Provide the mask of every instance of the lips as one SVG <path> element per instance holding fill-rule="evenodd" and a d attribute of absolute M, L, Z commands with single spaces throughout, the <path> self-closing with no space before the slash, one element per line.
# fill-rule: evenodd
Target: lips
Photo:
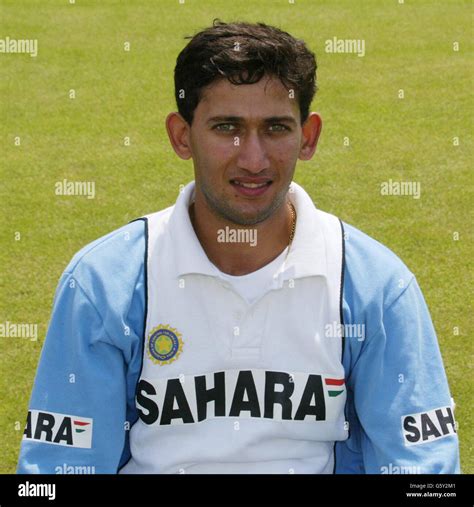
<path fill-rule="evenodd" d="M 262 195 L 271 185 L 273 181 L 266 179 L 238 178 L 237 178 L 230 181 L 231 185 L 241 194 L 246 196 L 253 197 Z"/>
<path fill-rule="evenodd" d="M 232 182 L 236 185 L 242 186 L 246 188 L 260 188 L 265 186 L 268 185 L 268 182 L 262 183 L 247 183 L 236 181 Z"/>

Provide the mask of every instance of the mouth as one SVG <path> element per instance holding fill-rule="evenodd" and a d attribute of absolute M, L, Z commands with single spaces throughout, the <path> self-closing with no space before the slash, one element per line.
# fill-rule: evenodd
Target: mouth
<path fill-rule="evenodd" d="M 266 192 L 273 182 L 272 180 L 264 179 L 241 178 L 238 178 L 230 180 L 230 184 L 234 187 L 236 191 L 242 195 L 249 197 L 256 197 L 261 195 Z"/>

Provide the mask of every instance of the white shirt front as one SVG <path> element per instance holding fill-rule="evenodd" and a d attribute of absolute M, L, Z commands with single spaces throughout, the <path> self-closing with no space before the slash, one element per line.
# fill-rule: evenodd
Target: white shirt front
<path fill-rule="evenodd" d="M 243 275 L 236 276 L 225 273 L 219 270 L 219 276 L 224 282 L 229 283 L 238 294 L 250 305 L 257 301 L 261 297 L 272 287 L 274 280 L 278 278 L 278 274 L 283 268 L 289 249 L 288 247 L 272 261 L 256 271 Z"/>
<path fill-rule="evenodd" d="M 173 207 L 148 216 L 147 265 L 147 316 L 143 350 L 143 364 L 137 388 L 136 404 L 140 417 L 130 430 L 131 458 L 120 473 L 333 473 L 333 443 L 348 437 L 344 414 L 346 397 L 341 338 L 326 334 L 328 328 L 340 323 L 340 304 L 342 261 L 342 233 L 338 219 L 315 208 L 310 198 L 302 188 L 292 182 L 289 195 L 296 209 L 298 217 L 294 239 L 283 265 L 280 256 L 258 273 L 256 278 L 272 279 L 271 284 L 251 282 L 251 291 L 241 285 L 233 286 L 208 259 L 197 238 L 189 218 L 188 209 L 194 187 L 194 181 L 186 186 Z M 260 295 L 255 292 L 256 285 L 267 286 Z M 246 301 L 236 292 L 243 292 L 252 302 Z"/>

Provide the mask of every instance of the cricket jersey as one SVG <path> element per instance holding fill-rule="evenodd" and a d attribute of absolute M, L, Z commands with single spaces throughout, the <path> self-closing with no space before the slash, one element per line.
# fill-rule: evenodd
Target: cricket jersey
<path fill-rule="evenodd" d="M 139 219 L 86 246 L 75 255 L 60 279 L 34 385 L 18 463 L 18 473 L 78 473 L 84 466 L 96 473 L 292 473 L 313 474 L 352 473 L 459 473 L 459 453 L 453 405 L 435 333 L 423 296 L 412 273 L 389 249 L 334 216 L 317 209 L 303 188 L 292 182 L 288 196 L 296 209 L 297 221 L 293 242 L 275 261 L 239 281 L 220 272 L 208 258 L 195 233 L 187 211 L 194 195 L 194 181 L 182 189 L 174 206 Z"/>

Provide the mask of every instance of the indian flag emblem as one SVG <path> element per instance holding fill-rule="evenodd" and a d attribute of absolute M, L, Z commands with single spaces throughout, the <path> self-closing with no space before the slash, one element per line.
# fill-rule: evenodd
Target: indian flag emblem
<path fill-rule="evenodd" d="M 91 423 L 77 420 L 73 420 L 75 431 L 77 433 L 83 433 L 88 429 L 87 426 L 91 425 L 89 424 Z"/>
<path fill-rule="evenodd" d="M 329 397 L 336 397 L 343 393 L 345 388 L 345 379 L 344 379 L 325 378 L 325 382 Z"/>

